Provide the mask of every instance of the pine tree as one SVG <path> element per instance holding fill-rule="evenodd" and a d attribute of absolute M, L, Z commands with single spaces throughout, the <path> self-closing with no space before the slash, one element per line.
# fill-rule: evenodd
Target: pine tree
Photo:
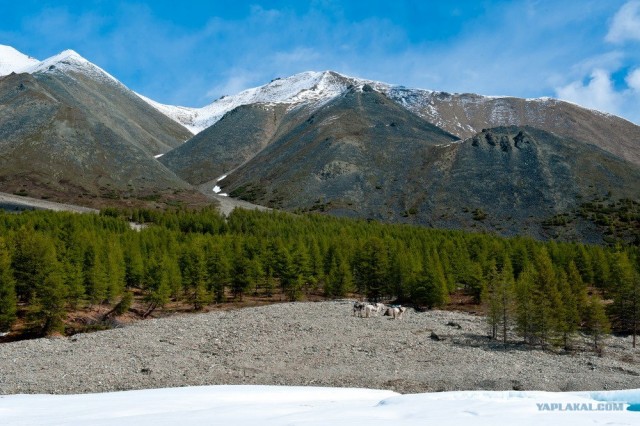
<path fill-rule="evenodd" d="M 63 274 L 65 281 L 65 285 L 67 288 L 67 295 L 68 303 L 73 309 L 77 308 L 85 295 L 84 282 L 84 278 L 82 262 L 80 259 L 67 258 L 63 264 Z"/>
<path fill-rule="evenodd" d="M 34 316 L 41 324 L 42 330 L 44 334 L 49 334 L 55 332 L 63 331 L 64 326 L 66 291 L 60 265 L 52 258 L 51 266 L 44 274 L 44 278 L 37 292 L 37 297 L 33 305 L 36 309 L 34 311 Z"/>
<path fill-rule="evenodd" d="M 505 256 L 502 262 L 502 270 L 498 273 L 495 262 L 491 259 L 488 269 L 486 279 L 486 284 L 483 294 L 483 301 L 487 309 L 487 319 L 489 323 L 492 338 L 497 340 L 498 331 L 500 328 L 503 342 L 507 343 L 507 332 L 512 320 L 512 313 L 514 309 L 516 296 L 515 283 L 513 277 L 513 272 L 510 259 Z"/>
<path fill-rule="evenodd" d="M 125 287 L 126 270 L 123 251 L 119 243 L 116 239 L 111 239 L 103 242 L 103 256 L 106 272 L 106 300 L 113 301 L 124 293 Z"/>
<path fill-rule="evenodd" d="M 614 288 L 614 302 L 612 309 L 618 323 L 618 328 L 633 335 L 633 347 L 636 348 L 636 337 L 640 323 L 640 276 L 625 252 L 620 252 L 615 255 L 615 259 L 611 268 L 611 277 Z"/>
<path fill-rule="evenodd" d="M 534 260 L 535 270 L 534 281 L 535 285 L 533 289 L 532 296 L 533 301 L 532 330 L 533 334 L 544 350 L 559 330 L 559 314 L 562 305 L 560 295 L 558 291 L 556 275 L 553 266 L 552 262 L 545 248 L 542 248 L 536 255 Z"/>
<path fill-rule="evenodd" d="M 492 339 L 496 339 L 501 319 L 502 310 L 501 309 L 501 301 L 499 289 L 499 279 L 496 265 L 494 260 L 491 260 L 487 270 L 486 279 L 486 284 L 482 292 L 482 298 L 483 302 L 486 307 L 486 316 L 490 329 L 490 334 Z"/>
<path fill-rule="evenodd" d="M 588 301 L 587 308 L 587 313 L 586 330 L 593 338 L 594 351 L 601 353 L 602 349 L 602 336 L 610 332 L 610 324 L 601 300 L 596 296 L 591 296 Z"/>
<path fill-rule="evenodd" d="M 324 267 L 328 268 L 325 274 L 325 285 L 324 292 L 327 297 L 344 297 L 345 295 L 353 290 L 353 280 L 349 265 L 339 251 L 334 249 L 329 252 L 328 257 L 329 265 Z"/>
<path fill-rule="evenodd" d="M 505 256 L 502 269 L 499 276 L 499 282 L 498 293 L 500 300 L 502 335 L 503 343 L 507 344 L 507 331 L 511 324 L 516 301 L 515 284 L 511 262 L 509 258 Z"/>
<path fill-rule="evenodd" d="M 35 327 L 45 334 L 61 330 L 63 324 L 62 320 L 65 313 L 66 290 L 62 268 L 57 258 L 54 241 L 43 234 L 28 230 L 23 230 L 17 234 L 16 245 L 16 254 L 13 259 L 13 265 L 17 294 L 22 300 L 28 303 L 29 309 L 29 318 Z"/>
<path fill-rule="evenodd" d="M 603 297 L 608 298 L 608 292 L 612 291 L 611 285 L 610 266 L 606 253 L 600 249 L 596 249 L 592 257 L 594 276 L 594 284 L 603 291 Z"/>
<path fill-rule="evenodd" d="M 145 300 L 148 304 L 146 312 L 143 316 L 146 317 L 152 313 L 155 309 L 164 307 L 170 301 L 171 289 L 168 277 L 167 271 L 164 266 L 165 262 L 169 260 L 158 252 L 147 261 L 147 270 L 145 274 L 146 291 Z"/>
<path fill-rule="evenodd" d="M 185 291 L 187 292 L 187 298 L 196 310 L 202 309 L 209 302 L 210 298 L 206 286 L 207 279 L 206 272 L 206 263 L 204 253 L 201 244 L 197 241 L 190 241 L 181 256 L 180 263 L 181 274 Z"/>
<path fill-rule="evenodd" d="M 0 332 L 10 329 L 16 318 L 17 306 L 17 299 L 15 291 L 15 283 L 8 250 L 4 239 L 0 237 Z"/>
<path fill-rule="evenodd" d="M 448 290 L 446 281 L 436 252 L 432 252 L 429 257 L 424 258 L 423 270 L 419 274 L 413 287 L 412 296 L 417 297 L 422 304 L 430 308 L 444 306 L 448 301 Z"/>
<path fill-rule="evenodd" d="M 380 299 L 385 289 L 388 275 L 389 266 L 387 248 L 383 240 L 377 237 L 372 237 L 363 244 L 356 262 L 355 271 L 355 276 L 356 286 L 359 292 L 365 292 L 369 300 L 376 301 Z"/>
<path fill-rule="evenodd" d="M 224 301 L 225 295 L 225 288 L 230 283 L 231 277 L 231 265 L 228 258 L 223 249 L 218 245 L 214 245 L 210 250 L 207 256 L 208 288 L 213 293 L 215 302 L 220 303 Z"/>
<path fill-rule="evenodd" d="M 252 284 L 250 270 L 251 266 L 251 262 L 247 257 L 243 249 L 241 244 L 237 243 L 234 249 L 234 253 L 232 263 L 231 288 L 234 298 L 242 299 L 245 292 Z"/>
<path fill-rule="evenodd" d="M 35 293 L 31 307 L 30 317 L 41 330 L 45 334 L 62 331 L 64 324 L 63 322 L 66 311 L 65 307 L 66 301 L 66 289 L 64 282 L 62 267 L 57 258 L 55 248 L 53 242 L 43 238 L 39 238 L 40 252 L 40 256 L 37 262 L 40 266 L 39 273 L 39 279 L 35 289 Z"/>
<path fill-rule="evenodd" d="M 35 295 L 36 288 L 42 278 L 40 272 L 43 253 L 42 252 L 42 237 L 36 233 L 31 229 L 23 228 L 14 235 L 14 250 L 12 258 L 12 269 L 14 273 L 16 295 L 19 301 L 29 304 Z"/>
<path fill-rule="evenodd" d="M 534 304 L 533 297 L 535 285 L 535 271 L 532 265 L 528 265 L 520 274 L 516 282 L 516 298 L 517 302 L 516 309 L 516 324 L 518 332 L 523 336 L 525 343 L 530 344 L 534 344 Z"/>
<path fill-rule="evenodd" d="M 107 272 L 106 267 L 104 264 L 102 253 L 101 254 L 93 241 L 92 243 L 87 246 L 84 257 L 83 269 L 84 275 L 84 287 L 91 303 L 96 304 L 104 302 L 107 297 L 107 289 L 108 285 L 107 280 Z"/>
<path fill-rule="evenodd" d="M 138 240 L 137 238 L 128 240 L 125 246 L 125 279 L 126 287 L 130 289 L 133 288 L 140 288 L 142 284 L 145 268 Z"/>
<path fill-rule="evenodd" d="M 84 244 L 81 236 L 79 232 L 74 232 L 67 237 L 69 241 L 68 246 L 64 248 L 64 253 L 61 258 L 65 283 L 67 290 L 67 301 L 69 306 L 73 309 L 77 309 L 85 295 L 83 266 L 84 254 Z"/>
<path fill-rule="evenodd" d="M 297 280 L 299 280 L 302 284 L 301 289 L 306 288 L 308 292 L 310 290 L 308 285 L 312 280 L 312 267 L 309 252 L 305 244 L 300 239 L 293 249 L 292 260 L 293 273 Z"/>
<path fill-rule="evenodd" d="M 587 302 L 587 288 L 574 262 L 572 260 L 567 267 L 567 278 L 571 293 L 575 299 L 575 303 L 580 317 L 584 319 Z"/>
<path fill-rule="evenodd" d="M 580 316 L 576 295 L 573 290 L 564 271 L 560 271 L 558 275 L 558 288 L 561 299 L 561 305 L 559 313 L 558 330 L 561 334 L 565 350 L 571 350 L 571 338 L 577 331 L 579 326 Z"/>
<path fill-rule="evenodd" d="M 179 298 L 183 291 L 182 278 L 177 255 L 173 253 L 169 253 L 163 257 L 163 267 L 165 271 L 169 285 L 171 297 L 175 299 Z"/>

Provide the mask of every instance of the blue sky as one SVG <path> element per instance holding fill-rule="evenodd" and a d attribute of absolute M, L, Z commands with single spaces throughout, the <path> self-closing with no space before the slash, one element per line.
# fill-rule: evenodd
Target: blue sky
<path fill-rule="evenodd" d="M 130 88 L 163 103 L 200 107 L 222 96 L 306 70 L 334 70 L 349 75 L 427 89 L 525 97 L 553 96 L 617 114 L 640 124 L 640 0 L 570 0 L 380 1 L 295 0 L 257 1 L 122 1 L 106 0 L 62 1 L 32 0 L 0 1 L 0 42 L 42 60 L 64 49 L 74 49 L 115 76 Z"/>

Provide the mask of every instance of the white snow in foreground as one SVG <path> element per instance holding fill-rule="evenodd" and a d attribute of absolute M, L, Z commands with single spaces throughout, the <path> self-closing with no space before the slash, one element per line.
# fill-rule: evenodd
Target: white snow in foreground
<path fill-rule="evenodd" d="M 151 424 L 155 426 L 184 424 L 195 425 L 332 425 L 364 425 L 374 421 L 390 421 L 384 424 L 456 426 L 461 425 L 582 425 L 640 425 L 640 412 L 624 411 L 546 411 L 538 409 L 545 404 L 557 404 L 566 408 L 568 403 L 583 408 L 589 405 L 596 408 L 605 401 L 611 401 L 640 404 L 640 389 L 624 391 L 563 393 L 528 391 L 521 392 L 511 391 L 500 392 L 478 391 L 430 393 L 401 395 L 391 391 L 361 389 L 306 387 L 248 386 L 207 386 L 79 395 L 20 395 L 0 396 L 0 425 L 116 425 L 120 426 Z"/>

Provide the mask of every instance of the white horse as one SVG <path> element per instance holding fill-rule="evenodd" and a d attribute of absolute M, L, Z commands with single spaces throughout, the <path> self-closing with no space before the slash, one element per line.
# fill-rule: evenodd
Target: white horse
<path fill-rule="evenodd" d="M 387 309 L 384 315 L 392 317 L 392 319 L 402 319 L 403 315 L 407 308 L 400 306 L 396 307 L 392 307 L 388 308 Z"/>
<path fill-rule="evenodd" d="M 374 305 L 368 304 L 364 307 L 364 310 L 365 318 L 368 318 L 373 315 L 373 314 L 378 312 L 377 309 L 378 308 Z"/>

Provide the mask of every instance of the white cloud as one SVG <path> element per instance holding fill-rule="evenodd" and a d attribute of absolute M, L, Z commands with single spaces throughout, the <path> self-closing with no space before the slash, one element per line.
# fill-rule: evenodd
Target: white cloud
<path fill-rule="evenodd" d="M 625 3 L 615 15 L 613 19 L 608 33 L 606 37 L 606 41 L 614 43 L 620 43 L 629 40 L 636 41 L 640 41 L 640 1 L 635 0 Z"/>
<path fill-rule="evenodd" d="M 618 113 L 618 109 L 621 95 L 614 90 L 612 82 L 609 73 L 601 69 L 597 69 L 592 72 L 589 81 L 585 84 L 580 81 L 575 81 L 556 89 L 557 96 L 562 99 L 576 103 L 583 106 L 603 111 L 614 113 Z"/>
<path fill-rule="evenodd" d="M 574 81 L 564 86 L 556 88 L 556 96 L 561 99 L 575 103 L 582 106 L 622 116 L 636 123 L 640 123 L 640 111 L 636 108 L 640 101 L 640 68 L 636 68 L 627 74 L 625 81 L 628 86 L 618 89 L 614 85 L 610 73 L 601 69 L 594 70 L 586 83 L 581 81 Z"/>
<path fill-rule="evenodd" d="M 640 92 L 640 68 L 636 68 L 628 74 L 625 80 L 628 86 L 635 91 Z"/>

